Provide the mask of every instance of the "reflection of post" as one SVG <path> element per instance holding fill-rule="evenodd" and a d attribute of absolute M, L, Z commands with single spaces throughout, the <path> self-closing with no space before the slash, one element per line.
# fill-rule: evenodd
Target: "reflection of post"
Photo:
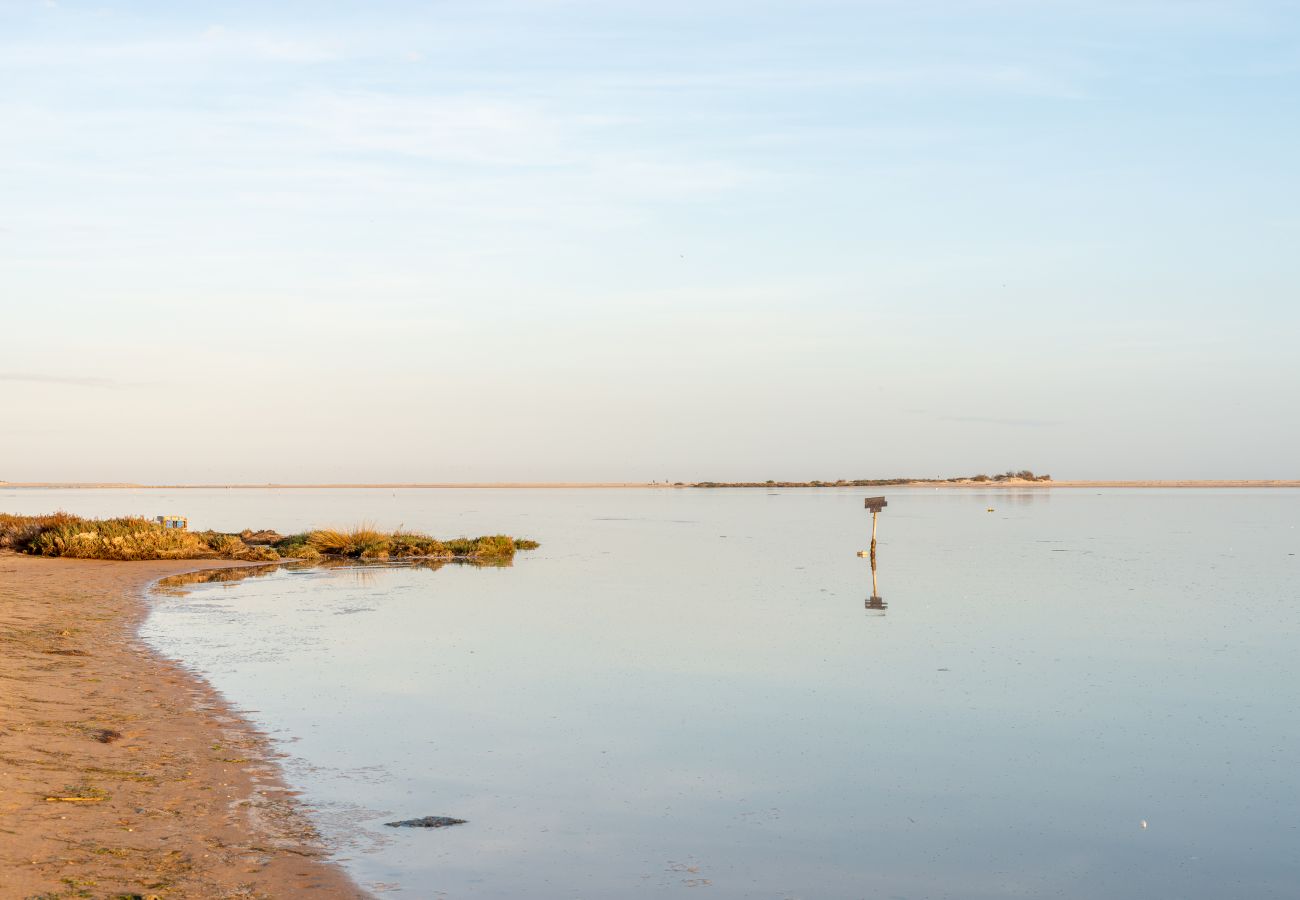
<path fill-rule="evenodd" d="M 877 570 L 876 561 L 873 555 L 871 562 L 872 584 L 871 596 L 865 601 L 865 608 L 869 610 L 875 610 L 884 611 L 888 606 L 879 595 L 877 576 Z"/>

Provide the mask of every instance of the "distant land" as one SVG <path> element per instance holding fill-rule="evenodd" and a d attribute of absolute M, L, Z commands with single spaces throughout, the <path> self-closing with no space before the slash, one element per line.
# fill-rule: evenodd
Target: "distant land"
<path fill-rule="evenodd" d="M 267 490 L 334 489 L 676 489 L 763 488 L 921 487 L 966 489 L 1137 488 L 1300 488 L 1300 479 L 1228 479 L 1058 480 L 1024 472 L 944 478 L 901 478 L 794 481 L 777 480 L 724 482 L 716 481 L 680 482 L 523 482 L 453 482 L 311 483 L 192 483 L 72 482 L 0 482 L 0 489 L 93 489 L 150 490 L 251 489 Z"/>

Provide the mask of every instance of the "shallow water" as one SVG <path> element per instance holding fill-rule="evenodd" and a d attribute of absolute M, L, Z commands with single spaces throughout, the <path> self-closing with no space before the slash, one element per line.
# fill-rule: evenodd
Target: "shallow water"
<path fill-rule="evenodd" d="M 867 561 L 855 555 L 870 537 L 861 491 L 0 491 L 0 510 L 189 514 L 193 527 L 295 529 L 363 520 L 450 535 L 504 531 L 544 542 L 507 569 L 319 569 L 188 588 L 185 597 L 158 596 L 146 639 L 201 672 L 283 743 L 290 771 L 360 882 L 420 897 L 558 897 L 687 896 L 796 898 L 1159 897 L 1295 897 L 1300 878 L 1300 665 L 1296 651 L 1300 628 L 1300 491 L 984 491 L 891 490 L 881 521 L 877 602 Z M 464 817 L 470 824 L 427 832 L 386 829 L 382 822 L 427 815 Z"/>

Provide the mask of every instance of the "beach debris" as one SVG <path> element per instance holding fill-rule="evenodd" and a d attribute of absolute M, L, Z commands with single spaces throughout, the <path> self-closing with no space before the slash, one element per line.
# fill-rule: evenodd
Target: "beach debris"
<path fill-rule="evenodd" d="M 462 824 L 466 824 L 467 820 L 460 819 L 443 816 L 425 816 L 427 817 L 384 823 L 390 827 L 437 828 L 447 827 Z"/>
<path fill-rule="evenodd" d="M 65 785 L 61 793 L 44 796 L 45 802 L 76 803 L 96 803 L 108 800 L 110 795 L 104 791 L 92 785 L 82 784 Z"/>
<path fill-rule="evenodd" d="M 77 796 L 63 797 L 52 797 L 45 797 L 46 802 L 90 803 L 102 802 L 108 798 L 102 797 L 81 797 Z"/>
<path fill-rule="evenodd" d="M 95 729 L 90 732 L 91 736 L 97 741 L 104 744 L 108 744 L 120 739 L 124 736 L 118 731 L 106 728 Z"/>

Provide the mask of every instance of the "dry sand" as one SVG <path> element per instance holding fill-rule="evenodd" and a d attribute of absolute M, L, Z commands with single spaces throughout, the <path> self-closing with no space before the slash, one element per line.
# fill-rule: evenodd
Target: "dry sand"
<path fill-rule="evenodd" d="M 339 868 L 327 861 L 319 840 L 282 781 L 265 738 L 234 714 L 210 686 L 141 645 L 136 630 L 147 609 L 143 589 L 160 576 L 224 564 L 203 561 L 115 562 L 33 558 L 0 551 L 0 898 L 109 897 L 205 898 L 366 897 Z"/>

